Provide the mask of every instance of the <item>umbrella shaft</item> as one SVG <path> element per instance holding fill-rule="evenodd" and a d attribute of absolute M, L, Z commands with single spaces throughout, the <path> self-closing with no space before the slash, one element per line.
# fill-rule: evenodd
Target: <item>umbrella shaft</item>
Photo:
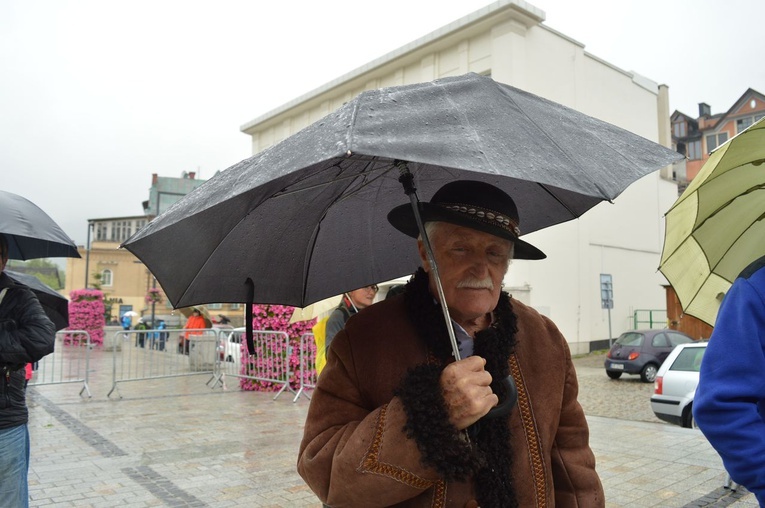
<path fill-rule="evenodd" d="M 436 262 L 431 245 L 419 212 L 419 206 L 418 199 L 415 192 L 409 193 L 415 218 L 422 240 L 434 279 L 446 325 L 455 360 L 460 360 L 461 356 L 457 342 L 445 297 Z"/>

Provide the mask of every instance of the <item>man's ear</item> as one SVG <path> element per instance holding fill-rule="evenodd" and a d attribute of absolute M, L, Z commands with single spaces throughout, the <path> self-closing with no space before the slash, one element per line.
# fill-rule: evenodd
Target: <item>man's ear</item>
<path fill-rule="evenodd" d="M 418 239 L 417 243 L 418 247 L 418 252 L 421 260 L 421 264 L 425 272 L 429 273 L 430 270 L 429 261 L 427 257 L 427 253 L 422 240 Z"/>

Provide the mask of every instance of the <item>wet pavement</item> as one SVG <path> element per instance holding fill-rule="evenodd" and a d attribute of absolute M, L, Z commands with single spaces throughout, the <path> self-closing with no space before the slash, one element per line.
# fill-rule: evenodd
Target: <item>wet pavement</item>
<path fill-rule="evenodd" d="M 64 507 L 318 507 L 322 506 L 296 473 L 295 464 L 308 402 L 303 396 L 293 403 L 292 394 L 285 392 L 273 401 L 274 393 L 240 392 L 236 378 L 227 380 L 227 389 L 208 387 L 209 374 L 122 383 L 116 396 L 106 397 L 112 386 L 109 368 L 110 354 L 94 351 L 89 386 L 92 398 L 80 397 L 77 383 L 29 387 L 31 452 L 30 483 L 31 507 Z M 616 382 L 605 377 L 601 354 L 575 359 L 580 380 L 580 399 L 591 427 L 591 440 L 609 507 L 758 506 L 754 496 L 741 488 L 735 492 L 722 488 L 727 476 L 719 458 L 698 430 L 681 428 L 658 421 L 651 411 L 649 401 L 652 385 L 640 383 L 638 377 L 626 376 Z"/>

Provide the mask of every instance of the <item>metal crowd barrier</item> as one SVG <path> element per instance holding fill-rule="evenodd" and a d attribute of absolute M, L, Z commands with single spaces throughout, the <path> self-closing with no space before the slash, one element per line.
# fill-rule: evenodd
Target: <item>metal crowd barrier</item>
<path fill-rule="evenodd" d="M 212 387 L 219 385 L 225 389 L 227 378 L 247 379 L 267 385 L 281 386 L 272 400 L 276 400 L 285 390 L 296 393 L 290 385 L 291 371 L 290 362 L 291 348 L 288 335 L 284 332 L 253 330 L 253 339 L 255 350 L 253 355 L 249 355 L 246 349 L 244 328 L 239 328 L 221 333 L 221 345 L 216 360 L 216 367 Z"/>
<path fill-rule="evenodd" d="M 306 333 L 301 336 L 300 341 L 300 351 L 298 371 L 299 388 L 293 399 L 293 403 L 297 401 L 301 394 L 310 400 L 310 396 L 307 391 L 315 388 L 318 375 L 316 368 L 316 351 L 315 338 L 313 333 Z"/>
<path fill-rule="evenodd" d="M 218 333 L 213 329 L 196 330 L 170 329 L 154 329 L 152 330 L 128 330 L 118 331 L 113 334 L 110 344 L 104 344 L 112 350 L 112 387 L 107 396 L 116 391 L 119 395 L 118 383 L 205 374 L 214 376 L 217 359 Z M 181 340 L 188 332 L 189 341 Z"/>
<path fill-rule="evenodd" d="M 34 386 L 74 383 L 82 383 L 82 387 L 79 393 L 87 392 L 88 398 L 92 397 L 89 387 L 90 358 L 92 349 L 90 336 L 89 332 L 82 330 L 64 330 L 56 333 L 54 352 L 46 356 L 33 365 L 33 375 L 28 384 Z"/>

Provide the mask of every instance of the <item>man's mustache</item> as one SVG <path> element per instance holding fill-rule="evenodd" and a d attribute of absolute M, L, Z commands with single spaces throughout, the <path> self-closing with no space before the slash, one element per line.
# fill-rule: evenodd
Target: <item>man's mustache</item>
<path fill-rule="evenodd" d="M 458 281 L 457 288 L 479 289 L 483 289 L 494 290 L 494 285 L 492 279 L 488 277 L 482 279 L 471 277 Z"/>

